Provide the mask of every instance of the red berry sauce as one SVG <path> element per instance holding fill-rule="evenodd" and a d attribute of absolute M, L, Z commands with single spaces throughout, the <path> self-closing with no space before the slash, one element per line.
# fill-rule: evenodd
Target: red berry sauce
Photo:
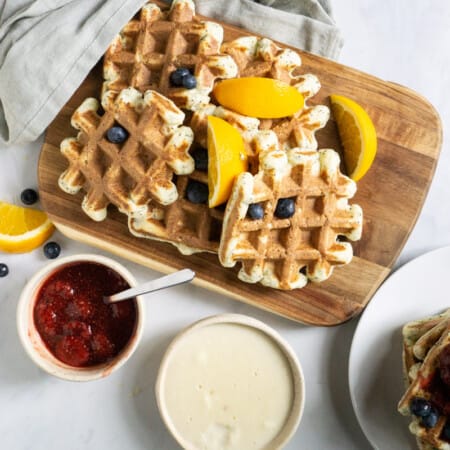
<path fill-rule="evenodd" d="M 36 328 L 50 352 L 59 360 L 73 367 L 88 367 L 104 363 L 112 359 L 123 349 L 130 339 L 135 328 L 137 312 L 135 302 L 131 299 L 108 305 L 103 302 L 103 295 L 111 295 L 130 287 L 127 281 L 115 271 L 101 264 L 90 262 L 80 262 L 65 266 L 54 273 L 45 281 L 38 293 L 34 311 L 34 320 Z"/>

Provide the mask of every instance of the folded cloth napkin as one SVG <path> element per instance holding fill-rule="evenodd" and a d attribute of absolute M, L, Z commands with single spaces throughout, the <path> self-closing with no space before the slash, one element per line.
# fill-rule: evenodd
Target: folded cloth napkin
<path fill-rule="evenodd" d="M 113 38 L 146 0 L 4 0 L 0 4 L 0 144 L 10 144 L 35 140 L 45 129 L 64 105 L 105 51 Z M 196 0 L 198 13 L 241 26 L 249 30 L 305 50 L 331 58 L 336 58 L 342 45 L 342 39 L 332 18 L 328 0 Z"/>
<path fill-rule="evenodd" d="M 343 43 L 340 33 L 332 17 L 330 4 L 328 0 L 232 0 L 225 1 L 215 0 L 196 0 L 197 9 L 200 14 L 222 20 L 228 23 L 236 25 L 251 31 L 306 51 L 333 59 L 337 59 Z"/>

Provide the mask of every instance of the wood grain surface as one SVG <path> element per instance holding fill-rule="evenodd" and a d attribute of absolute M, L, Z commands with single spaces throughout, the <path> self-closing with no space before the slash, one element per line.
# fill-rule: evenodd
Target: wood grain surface
<path fill-rule="evenodd" d="M 389 273 L 416 222 L 432 179 L 441 147 L 442 131 L 439 117 L 431 105 L 422 97 L 410 89 L 391 83 L 323 58 L 297 50 L 302 58 L 302 73 L 313 73 L 319 77 L 322 87 L 318 94 L 310 100 L 309 104 L 329 104 L 329 95 L 335 93 L 347 96 L 355 100 L 365 108 L 373 121 L 378 134 L 378 154 L 372 167 L 366 176 L 358 182 L 358 191 L 353 201 L 364 209 L 363 239 L 353 245 L 355 256 L 349 265 L 335 269 L 331 278 L 320 284 L 309 283 L 305 288 L 291 291 L 281 291 L 242 282 L 237 277 L 239 263 L 233 270 L 221 267 L 216 255 L 203 253 L 185 257 L 169 244 L 133 237 L 127 229 L 126 216 L 110 207 L 106 221 L 97 223 L 88 218 L 81 210 L 82 193 L 72 196 L 61 191 L 57 184 L 58 176 L 68 167 L 65 158 L 60 154 L 59 145 L 63 138 L 77 134 L 70 124 L 70 116 L 87 96 L 99 97 L 99 89 L 102 81 L 100 62 L 92 71 L 48 128 L 40 156 L 38 170 L 39 189 L 43 207 L 57 227 L 70 238 L 88 243 L 162 272 L 170 272 L 187 266 L 197 273 L 195 283 L 217 292 L 297 321 L 314 325 L 337 325 L 360 313 Z M 317 133 L 320 148 L 332 148 L 341 151 L 335 124 L 332 117 L 326 127 Z M 250 33 L 223 23 L 226 41 Z"/>

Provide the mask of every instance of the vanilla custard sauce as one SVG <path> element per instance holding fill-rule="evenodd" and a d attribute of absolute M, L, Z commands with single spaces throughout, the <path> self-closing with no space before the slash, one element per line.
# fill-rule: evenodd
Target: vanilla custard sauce
<path fill-rule="evenodd" d="M 185 441 L 191 443 L 191 448 L 213 450 L 243 450 L 271 448 L 270 444 L 282 429 L 291 411 L 294 397 L 294 385 L 291 367 L 285 354 L 271 337 L 255 328 L 244 325 L 228 323 L 218 323 L 196 329 L 184 336 L 173 349 L 167 364 L 162 393 L 164 403 L 172 424 Z"/>

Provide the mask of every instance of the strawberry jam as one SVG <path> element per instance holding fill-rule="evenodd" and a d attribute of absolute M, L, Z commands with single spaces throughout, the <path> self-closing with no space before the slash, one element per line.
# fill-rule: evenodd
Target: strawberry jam
<path fill-rule="evenodd" d="M 111 295 L 130 287 L 127 281 L 115 271 L 101 264 L 90 262 L 77 262 L 63 267 L 51 275 L 43 284 L 38 292 L 34 310 L 34 320 L 36 328 L 50 352 L 58 359 L 68 365 L 78 367 L 88 367 L 104 363 L 114 358 L 126 346 L 135 329 L 137 312 L 135 301 L 131 299 L 108 305 L 103 302 L 103 295 Z"/>

